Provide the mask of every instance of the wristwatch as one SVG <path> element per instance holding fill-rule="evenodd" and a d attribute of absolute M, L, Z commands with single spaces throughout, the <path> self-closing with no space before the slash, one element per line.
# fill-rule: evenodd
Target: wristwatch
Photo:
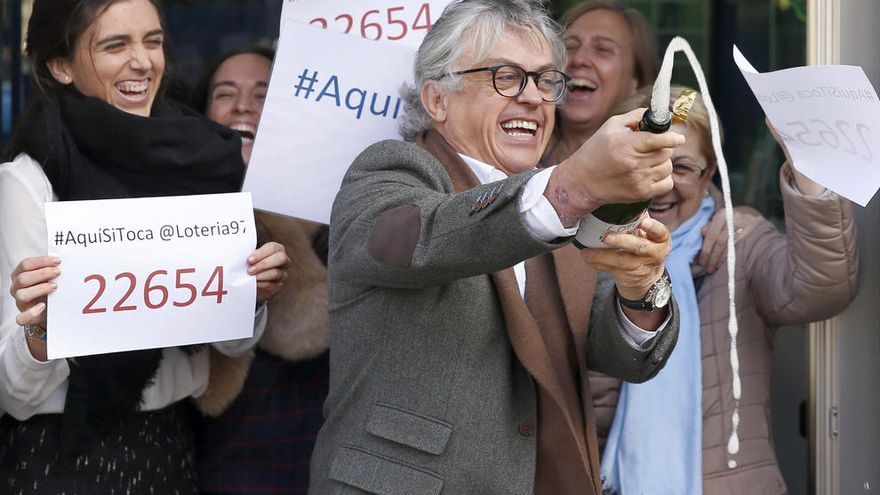
<path fill-rule="evenodd" d="M 662 276 L 650 287 L 643 300 L 633 300 L 627 299 L 621 296 L 615 286 L 615 291 L 617 298 L 621 305 L 639 311 L 647 311 L 651 312 L 665 307 L 671 298 L 672 294 L 671 282 L 667 271 L 664 269 Z"/>

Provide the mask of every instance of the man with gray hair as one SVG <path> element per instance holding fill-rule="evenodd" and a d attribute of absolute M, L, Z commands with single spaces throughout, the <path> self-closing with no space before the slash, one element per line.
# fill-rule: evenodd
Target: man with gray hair
<path fill-rule="evenodd" d="M 594 426 L 587 375 L 589 368 L 636 383 L 647 380 L 661 369 L 674 345 L 679 327 L 675 304 L 657 294 L 669 294 L 663 263 L 670 247 L 669 233 L 661 223 L 645 218 L 636 234 L 608 234 L 604 240 L 612 249 L 578 251 L 570 242 L 580 219 L 605 202 L 626 203 L 660 195 L 672 189 L 670 155 L 684 139 L 675 133 L 651 134 L 633 131 L 642 112 L 614 117 L 565 162 L 539 171 L 536 167 L 553 129 L 555 103 L 562 97 L 568 77 L 562 70 L 565 55 L 557 27 L 537 0 L 459 0 L 449 5 L 424 39 L 414 65 L 416 87 L 407 93 L 407 112 L 400 131 L 410 142 L 389 140 L 372 145 L 357 158 L 346 175 L 331 214 L 329 277 L 332 337 L 330 394 L 312 462 L 310 494 L 600 494 Z M 608 273 L 607 283 L 597 285 L 595 268 Z"/>

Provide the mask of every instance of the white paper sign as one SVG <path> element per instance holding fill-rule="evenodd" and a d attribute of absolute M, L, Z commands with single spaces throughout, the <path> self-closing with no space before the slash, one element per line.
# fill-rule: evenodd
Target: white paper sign
<path fill-rule="evenodd" d="M 398 93 L 402 83 L 411 79 L 414 50 L 403 45 L 373 41 L 289 21 L 282 32 L 260 123 L 243 190 L 253 192 L 255 207 L 322 223 L 329 223 L 330 210 L 344 174 L 356 156 L 369 145 L 384 139 L 399 139 L 398 123 L 404 107 Z"/>
<path fill-rule="evenodd" d="M 255 248 L 256 238 L 250 193 L 46 203 L 49 255 L 61 257 L 61 275 L 57 278 L 58 288 L 49 298 L 47 351 L 50 359 L 248 338 L 252 336 L 256 287 L 255 277 L 247 274 L 247 258 Z"/>
<path fill-rule="evenodd" d="M 880 186 L 880 101 L 875 90 L 860 67 L 839 65 L 799 67 L 761 74 L 756 71 L 734 45 L 733 54 L 736 63 L 766 114 L 770 122 L 784 140 L 797 170 L 815 181 L 862 206 L 866 206 Z"/>
<path fill-rule="evenodd" d="M 351 34 L 373 40 L 391 41 L 417 48 L 428 31 L 450 0 L 434 1 L 416 0 L 335 0 L 331 2 L 326 0 L 284 0 L 281 19 L 281 32 L 285 29 L 285 20 L 291 20 L 301 22 L 347 34 Z"/>

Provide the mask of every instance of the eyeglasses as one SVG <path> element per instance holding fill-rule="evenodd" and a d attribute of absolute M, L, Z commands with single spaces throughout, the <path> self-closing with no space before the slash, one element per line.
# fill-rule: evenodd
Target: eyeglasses
<path fill-rule="evenodd" d="M 698 183 L 700 179 L 704 176 L 708 168 L 700 168 L 696 166 L 679 163 L 677 164 L 673 164 L 673 171 L 672 176 L 674 181 L 684 185 L 693 185 Z"/>
<path fill-rule="evenodd" d="M 453 75 L 459 75 L 487 71 L 492 73 L 493 84 L 494 88 L 499 95 L 510 98 L 516 97 L 524 91 L 529 77 L 533 79 L 544 101 L 549 102 L 556 102 L 563 96 L 567 83 L 572 77 L 560 71 L 551 69 L 538 72 L 531 72 L 515 65 L 499 65 L 497 66 L 476 68 L 454 72 Z"/>

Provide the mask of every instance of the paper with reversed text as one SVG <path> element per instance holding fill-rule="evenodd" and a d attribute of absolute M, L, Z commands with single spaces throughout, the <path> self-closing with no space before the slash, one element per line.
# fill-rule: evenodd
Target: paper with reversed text
<path fill-rule="evenodd" d="M 769 121 L 782 137 L 797 170 L 822 185 L 862 206 L 866 206 L 880 186 L 880 103 L 876 92 L 861 68 L 856 66 L 832 65 L 799 67 L 766 73 L 758 73 L 734 45 L 733 58 L 766 114 Z"/>

